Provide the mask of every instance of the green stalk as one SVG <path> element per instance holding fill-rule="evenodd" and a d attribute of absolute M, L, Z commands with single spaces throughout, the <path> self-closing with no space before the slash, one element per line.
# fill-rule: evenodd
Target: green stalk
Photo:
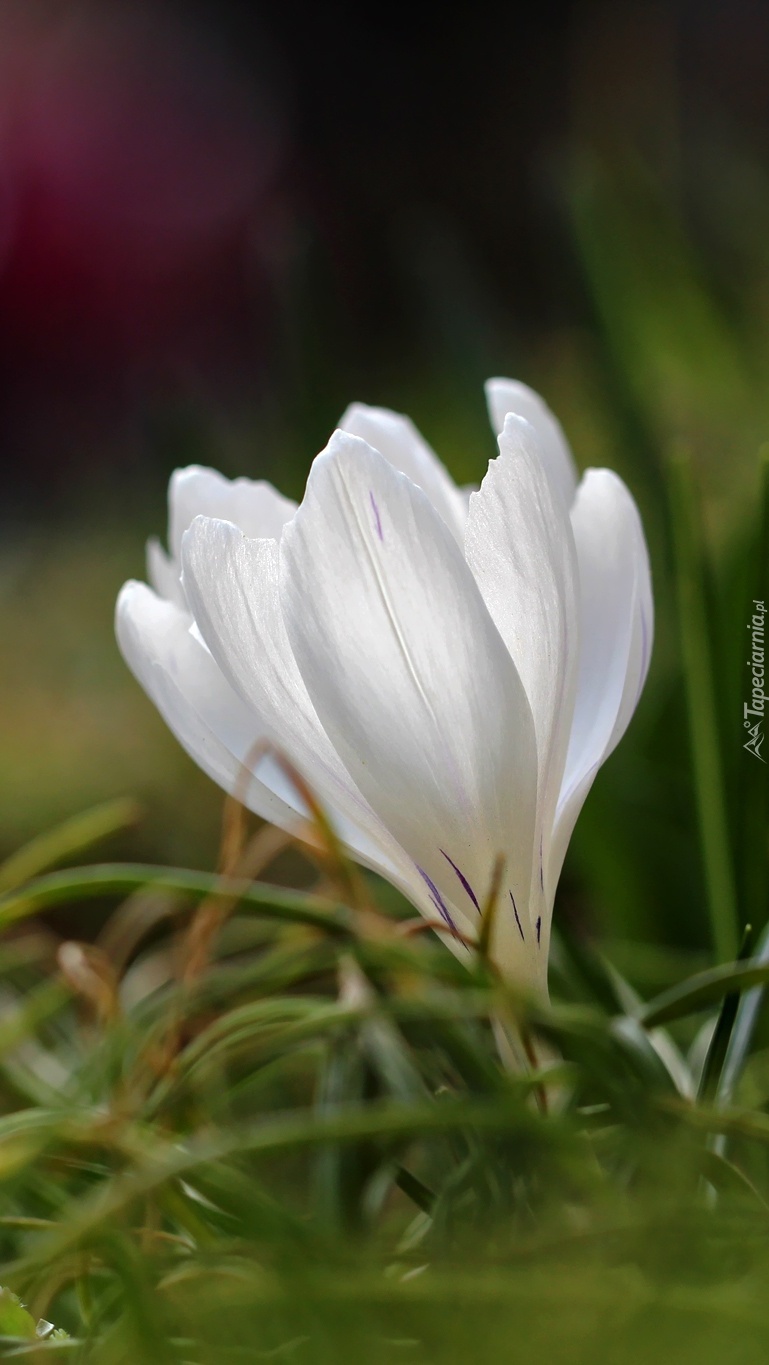
<path fill-rule="evenodd" d="M 265 918 L 308 925 L 334 933 L 349 934 L 354 926 L 354 914 L 345 908 L 311 894 L 251 881 L 176 868 L 134 864 L 104 864 L 47 874 L 32 881 L 21 890 L 0 898 L 0 932 L 15 922 L 56 906 L 103 896 L 127 896 L 138 890 L 165 891 L 198 900 L 204 897 L 230 899 L 235 898 L 246 907 L 256 907 Z"/>
<path fill-rule="evenodd" d="M 742 747 L 738 755 L 740 856 L 739 863 L 741 875 L 744 915 L 761 930 L 769 918 L 769 740 L 764 743 L 760 759 Z M 746 665 L 750 639 L 747 628 L 754 611 L 753 602 L 760 599 L 766 604 L 769 599 L 769 449 L 763 447 L 758 460 L 759 509 L 755 547 L 750 557 L 749 579 L 746 585 L 744 615 L 741 625 L 743 638 L 748 644 L 744 655 L 737 658 L 743 685 L 739 699 L 740 711 L 735 727 L 742 743 L 747 739 L 741 713 L 742 704 L 748 700 L 750 672 Z M 769 715 L 763 725 L 764 732 L 768 734 Z M 756 718 L 752 716 L 747 724 L 753 724 Z"/>
<path fill-rule="evenodd" d="M 704 561 L 690 461 L 678 452 L 669 463 L 669 485 L 680 627 L 695 790 L 711 930 L 717 959 L 723 963 L 734 959 L 737 952 L 737 908 L 718 727 L 713 668 L 708 630 L 704 578 Z"/>
<path fill-rule="evenodd" d="M 0 865 L 0 893 L 10 892 L 44 871 L 78 856 L 95 844 L 136 823 L 141 815 L 141 808 L 131 799 L 119 798 L 104 803 L 71 818 L 34 839 Z"/>

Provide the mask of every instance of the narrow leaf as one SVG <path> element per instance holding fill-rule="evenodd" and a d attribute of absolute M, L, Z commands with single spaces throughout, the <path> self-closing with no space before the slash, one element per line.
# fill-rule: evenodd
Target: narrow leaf
<path fill-rule="evenodd" d="M 721 1007 L 705 1060 L 698 1090 L 699 1101 L 712 1099 L 718 1087 L 738 1011 L 740 1000 L 740 991 L 733 991 L 724 996 Z M 752 939 L 752 929 L 747 925 L 739 957 L 741 963 L 748 957 Z"/>
<path fill-rule="evenodd" d="M 436 1195 L 420 1180 L 403 1166 L 399 1166 L 396 1175 L 396 1185 L 425 1213 L 431 1213 L 435 1205 Z"/>
<path fill-rule="evenodd" d="M 50 1264 L 98 1237 L 133 1206 L 162 1188 L 168 1180 L 184 1179 L 202 1167 L 245 1154 L 263 1157 L 319 1148 L 330 1142 L 353 1143 L 370 1138 L 377 1142 L 473 1129 L 484 1132 L 525 1135 L 543 1151 L 564 1145 L 569 1134 L 565 1125 L 551 1118 L 546 1124 L 519 1102 L 504 1103 L 498 1096 L 492 1102 L 448 1099 L 420 1104 L 385 1101 L 350 1106 L 310 1119 L 306 1113 L 281 1115 L 223 1133 L 205 1133 L 181 1145 L 176 1141 L 149 1143 L 142 1133 L 143 1165 L 118 1175 L 64 1211 L 56 1232 L 42 1234 L 34 1250 L 13 1271 L 20 1279 L 43 1263 Z"/>
<path fill-rule="evenodd" d="M 14 854 L 0 866 L 0 893 L 5 893 L 15 889 L 42 872 L 82 854 L 96 843 L 136 823 L 141 816 L 141 808 L 131 799 L 117 799 L 100 805 L 66 821 L 52 830 L 35 838 Z"/>
<path fill-rule="evenodd" d="M 731 1100 L 749 1051 L 764 998 L 764 986 L 757 986 L 745 993 L 740 1001 L 732 1034 L 721 1074 L 717 1096 L 719 1103 L 728 1104 Z M 753 962 L 756 965 L 769 966 L 769 925 L 761 937 Z"/>
<path fill-rule="evenodd" d="M 718 728 L 716 700 L 704 585 L 704 563 L 697 509 L 689 460 L 679 453 L 669 463 L 669 486 L 676 567 L 678 604 L 696 800 L 711 929 L 717 958 L 722 962 L 733 960 L 737 951 L 737 909 Z"/>
<path fill-rule="evenodd" d="M 315 896 L 249 881 L 239 881 L 207 873 L 175 868 L 127 864 L 104 864 L 46 875 L 26 886 L 23 891 L 0 898 L 0 930 L 18 920 L 58 905 L 96 897 L 123 896 L 143 888 L 161 889 L 180 893 L 195 899 L 220 896 L 226 900 L 236 896 L 241 904 L 258 909 L 263 916 L 281 921 L 307 924 L 331 932 L 348 933 L 354 924 L 351 912 Z"/>
<path fill-rule="evenodd" d="M 759 457 L 759 509 L 754 546 L 750 555 L 744 589 L 744 614 L 740 624 L 745 653 L 736 657 L 740 679 L 735 729 L 735 758 L 739 760 L 736 773 L 737 785 L 734 801 L 736 808 L 739 845 L 739 866 L 743 912 L 761 926 L 769 917 L 769 859 L 767 855 L 769 832 L 769 745 L 759 738 L 758 750 L 746 747 L 752 740 L 749 730 L 759 722 L 759 736 L 766 736 L 766 721 L 761 715 L 744 715 L 744 708 L 755 708 L 751 700 L 752 672 L 753 616 L 764 617 L 758 602 L 765 608 L 769 605 L 769 447 L 763 447 Z M 756 644 L 765 651 L 764 635 L 756 635 Z"/>
<path fill-rule="evenodd" d="M 759 962 L 752 960 L 743 964 L 730 964 L 700 973 L 680 985 L 663 992 L 640 1009 L 638 1017 L 644 1027 L 651 1028 L 683 1018 L 716 1004 L 731 992 L 741 993 L 749 988 L 766 984 L 769 980 L 769 962 Z"/>

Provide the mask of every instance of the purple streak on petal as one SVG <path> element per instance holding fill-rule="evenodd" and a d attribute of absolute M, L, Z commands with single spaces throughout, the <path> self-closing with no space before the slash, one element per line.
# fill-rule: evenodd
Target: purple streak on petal
<path fill-rule="evenodd" d="M 540 866 L 540 880 L 541 888 L 544 892 L 543 863 L 543 839 L 541 835 L 540 840 L 539 854 Z"/>
<path fill-rule="evenodd" d="M 417 865 L 417 870 L 427 886 L 430 893 L 430 898 L 435 907 L 443 919 L 448 925 L 455 937 L 459 937 L 458 932 L 449 912 L 437 888 L 434 883 L 425 871 Z"/>
<path fill-rule="evenodd" d="M 450 865 L 456 874 L 463 887 L 479 914 L 481 913 L 481 908 L 474 892 L 468 881 L 460 869 L 443 849 L 439 849 L 442 855 Z"/>
<path fill-rule="evenodd" d="M 516 921 L 522 939 L 525 943 L 525 936 L 518 913 L 516 903 L 512 891 L 509 892 L 509 893 L 513 908 Z"/>
<path fill-rule="evenodd" d="M 370 491 L 370 500 L 372 509 L 374 514 L 376 530 L 380 541 L 383 541 L 383 533 L 380 515 L 377 503 L 373 491 Z"/>
<path fill-rule="evenodd" d="M 537 942 L 538 946 L 540 945 L 541 931 L 541 915 L 536 922 L 536 930 Z"/>

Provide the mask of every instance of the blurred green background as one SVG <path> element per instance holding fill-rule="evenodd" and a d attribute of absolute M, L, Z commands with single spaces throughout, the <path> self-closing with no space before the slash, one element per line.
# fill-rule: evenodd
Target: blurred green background
<path fill-rule="evenodd" d="M 489 374 L 510 374 L 538 388 L 562 420 L 580 466 L 611 465 L 628 483 L 642 508 L 654 571 L 659 632 L 648 687 L 629 734 L 596 782 L 570 851 L 556 914 L 609 942 L 618 962 L 641 985 L 659 984 L 679 959 L 654 952 L 666 944 L 692 965 L 709 949 L 663 474 L 673 450 L 689 451 L 704 512 L 713 584 L 708 616 L 719 682 L 720 738 L 737 868 L 755 763 L 742 749 L 743 641 L 750 600 L 763 592 L 754 539 L 758 451 L 769 434 L 769 161 L 769 14 L 757 4 L 565 4 L 482 6 L 469 14 L 332 5 L 7 3 L 0 5 L 0 441 L 4 466 L 0 545 L 0 857 L 53 822 L 111 795 L 136 794 L 147 814 L 116 854 L 210 868 L 218 846 L 221 797 L 176 745 L 122 663 L 111 634 L 114 597 L 126 576 L 142 576 L 145 537 L 164 530 L 166 478 L 176 465 L 197 461 L 271 480 L 294 496 L 347 402 L 355 398 L 408 411 L 460 481 L 479 480 L 493 451 L 480 385 Z M 767 918 L 741 886 L 741 913 Z"/>

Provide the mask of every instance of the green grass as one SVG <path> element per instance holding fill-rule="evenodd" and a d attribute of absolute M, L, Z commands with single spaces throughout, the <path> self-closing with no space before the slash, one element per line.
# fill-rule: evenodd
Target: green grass
<path fill-rule="evenodd" d="M 26 1348 L 84 1361 L 222 1362 L 283 1357 L 300 1361 L 503 1359 L 502 1342 L 515 1343 L 515 1360 L 582 1360 L 585 1353 L 635 1362 L 664 1343 L 671 1359 L 719 1360 L 736 1332 L 744 1361 L 757 1360 L 769 1337 L 769 1314 L 761 1288 L 769 1216 L 769 1118 L 754 1091 L 769 1063 L 755 1036 L 755 1004 L 769 978 L 763 943 L 752 960 L 702 971 L 645 1002 L 592 947 L 567 935 L 554 944 L 551 1006 L 514 997 L 483 960 L 459 965 L 429 934 L 405 934 L 407 906 L 378 907 L 373 879 L 358 903 L 178 870 L 115 863 L 45 873 L 43 849 L 55 860 L 74 844 L 72 823 L 9 864 L 40 874 L 1 897 L 3 1022 L 0 1032 L 0 1178 L 4 1195 L 0 1226 L 6 1280 L 31 1309 L 27 1319 L 9 1299 L 9 1353 L 22 1349 L 25 1322 L 54 1321 L 61 1334 Z M 64 946 L 52 974 L 55 934 L 38 916 L 94 895 L 116 905 L 95 945 Z M 497 1027 L 519 1029 L 538 1039 L 539 1071 L 513 1075 L 499 1062 Z M 110 808 L 80 821 L 76 846 L 101 837 L 135 812 Z M 699 1044 L 703 1022 L 721 1020 L 709 1048 Z"/>

